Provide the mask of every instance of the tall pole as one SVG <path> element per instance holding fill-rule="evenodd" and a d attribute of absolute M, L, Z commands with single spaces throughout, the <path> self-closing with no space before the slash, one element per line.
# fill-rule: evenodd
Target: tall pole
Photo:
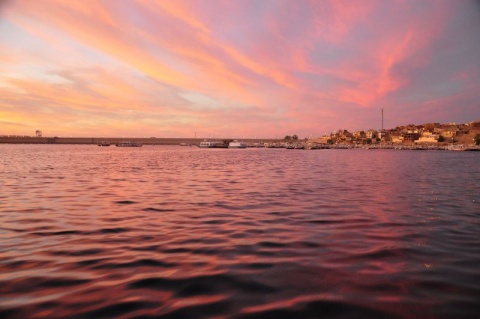
<path fill-rule="evenodd" d="M 384 124 L 383 119 L 383 108 L 381 109 L 382 117 L 382 126 L 381 127 L 383 132 L 384 126 L 383 122 Z"/>

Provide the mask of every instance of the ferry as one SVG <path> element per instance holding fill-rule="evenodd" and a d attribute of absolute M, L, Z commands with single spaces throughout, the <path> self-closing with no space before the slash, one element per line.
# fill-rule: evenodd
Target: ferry
<path fill-rule="evenodd" d="M 116 146 L 119 147 L 142 147 L 143 144 L 139 142 L 120 142 L 122 143 L 117 143 Z"/>
<path fill-rule="evenodd" d="M 199 147 L 204 148 L 214 148 L 218 147 L 221 143 L 222 142 L 215 141 L 211 141 L 203 140 L 199 145 Z"/>
<path fill-rule="evenodd" d="M 247 144 L 245 142 L 241 141 L 233 140 L 235 141 L 233 141 L 228 144 L 228 148 L 247 148 Z"/>

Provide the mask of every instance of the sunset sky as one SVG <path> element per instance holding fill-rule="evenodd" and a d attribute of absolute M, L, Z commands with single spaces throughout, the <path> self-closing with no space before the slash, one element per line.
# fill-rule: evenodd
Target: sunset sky
<path fill-rule="evenodd" d="M 480 2 L 472 0 L 351 1 L 325 0 L 232 0 L 228 1 L 212 0 L 171 1 L 137 0 L 78 1 L 62 0 L 0 0 L 0 135 L 33 135 L 38 128 L 46 136 L 194 137 L 272 137 L 296 134 L 301 137 L 319 136 L 339 129 L 381 129 L 381 109 L 384 108 L 384 128 L 411 123 L 448 122 L 463 123 L 480 119 Z"/>

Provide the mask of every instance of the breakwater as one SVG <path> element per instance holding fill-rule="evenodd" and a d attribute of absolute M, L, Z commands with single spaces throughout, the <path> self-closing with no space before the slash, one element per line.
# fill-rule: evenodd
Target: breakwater
<path fill-rule="evenodd" d="M 178 145 L 182 143 L 196 145 L 205 139 L 203 138 L 146 138 L 116 137 L 112 138 L 98 137 L 43 137 L 21 136 L 0 136 L 0 143 L 7 144 L 98 144 L 105 141 L 113 144 L 125 142 L 127 141 L 141 143 L 144 145 Z M 244 139 L 245 142 L 250 143 L 274 143 L 282 140 L 272 139 Z M 232 140 L 232 138 L 217 138 L 214 140 Z"/>

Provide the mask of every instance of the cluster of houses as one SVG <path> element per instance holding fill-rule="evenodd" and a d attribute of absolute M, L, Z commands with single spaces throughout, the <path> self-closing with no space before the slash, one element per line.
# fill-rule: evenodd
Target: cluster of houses
<path fill-rule="evenodd" d="M 447 123 L 449 124 L 431 123 L 420 125 L 413 125 L 399 126 L 393 129 L 385 130 L 376 130 L 372 129 L 364 131 L 359 131 L 352 133 L 346 130 L 340 130 L 316 139 L 312 139 L 308 141 L 323 144 L 427 144 L 450 143 L 475 144 L 475 138 L 479 136 L 480 132 L 480 121 L 476 121 L 464 124 Z"/>

